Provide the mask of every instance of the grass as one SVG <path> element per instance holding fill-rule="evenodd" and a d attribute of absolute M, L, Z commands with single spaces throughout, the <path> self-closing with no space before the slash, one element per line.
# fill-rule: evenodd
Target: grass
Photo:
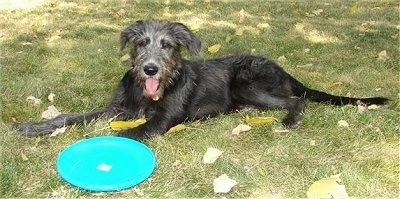
<path fill-rule="evenodd" d="M 305 197 L 308 188 L 314 181 L 335 174 L 342 173 L 342 181 L 351 197 L 379 197 L 386 198 L 399 196 L 399 96 L 399 3 L 393 0 L 375 1 L 239 1 L 132 1 L 123 0 L 103 1 L 63 1 L 49 0 L 28 9 L 18 9 L 0 0 L 0 52 L 1 109 L 0 134 L 0 197 L 169 197 L 173 198 L 204 197 Z M 151 178 L 134 188 L 114 193 L 94 193 L 83 191 L 69 185 L 58 177 L 55 167 L 56 156 L 62 149 L 76 141 L 88 137 L 115 134 L 107 130 L 107 121 L 99 121 L 83 127 L 73 127 L 63 134 L 56 137 L 25 138 L 15 135 L 11 127 L 14 121 L 39 121 L 41 113 L 52 103 L 63 112 L 81 112 L 91 110 L 106 104 L 113 89 L 129 65 L 119 59 L 127 52 L 119 52 L 118 39 L 120 31 L 135 20 L 151 17 L 182 22 L 192 27 L 200 26 L 196 33 L 204 42 L 204 57 L 208 58 L 241 52 L 245 52 L 263 55 L 277 61 L 289 72 L 308 86 L 340 95 L 361 96 L 385 96 L 391 99 L 390 103 L 378 109 L 359 113 L 354 106 L 337 107 L 309 102 L 303 123 L 300 127 L 287 133 L 274 133 L 274 129 L 281 128 L 279 123 L 269 126 L 254 126 L 250 132 L 234 138 L 229 132 L 243 121 L 245 115 L 254 116 L 271 116 L 282 118 L 285 113 L 279 110 L 261 111 L 241 111 L 198 122 L 185 123 L 190 129 L 146 141 L 157 155 L 157 169 Z M 212 180 L 224 173 L 240 183 L 227 194 L 213 194 Z M 225 152 L 213 165 L 202 165 L 202 156 L 208 147 L 215 147 Z M 42 99 L 42 104 L 36 107 L 27 104 L 25 99 L 31 95 Z M 222 45 L 220 51 L 214 54 L 207 53 L 207 47 L 218 43 Z M 345 120 L 350 124 L 348 128 L 339 128 L 336 123 L 340 120 Z M 56 93 L 55 103 L 45 100 L 50 92 Z M 270 28 L 256 28 L 259 23 L 268 23 Z M 388 56 L 380 60 L 378 54 L 385 50 Z M 240 24 L 240 12 L 244 9 L 244 21 Z M 243 35 L 235 35 L 238 29 L 243 29 Z"/>

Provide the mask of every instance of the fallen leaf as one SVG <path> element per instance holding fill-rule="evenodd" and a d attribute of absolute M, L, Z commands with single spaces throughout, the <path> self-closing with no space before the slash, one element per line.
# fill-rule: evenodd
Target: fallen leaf
<path fill-rule="evenodd" d="M 41 99 L 39 99 L 33 96 L 28 96 L 26 99 L 26 100 L 28 103 L 34 105 L 32 106 L 37 106 L 41 104 Z"/>
<path fill-rule="evenodd" d="M 199 31 L 200 27 L 200 25 L 198 24 L 193 24 L 191 25 L 190 26 L 190 30 L 194 32 L 195 32 Z"/>
<path fill-rule="evenodd" d="M 338 126 L 341 127 L 348 127 L 349 125 L 347 121 L 343 120 L 339 120 L 338 122 Z"/>
<path fill-rule="evenodd" d="M 300 32 L 304 32 L 304 26 L 305 28 L 304 24 L 300 23 L 296 23 L 295 26 L 295 30 L 299 31 Z"/>
<path fill-rule="evenodd" d="M 219 44 L 215 44 L 215 45 L 208 47 L 208 53 L 209 51 L 212 55 L 213 54 L 219 51 L 221 47 L 221 45 Z"/>
<path fill-rule="evenodd" d="M 214 192 L 217 193 L 228 193 L 234 186 L 238 184 L 235 180 L 231 179 L 225 174 L 222 175 L 215 179 L 213 181 Z"/>
<path fill-rule="evenodd" d="M 288 133 L 291 132 L 287 129 L 276 129 L 275 128 L 274 133 Z"/>
<path fill-rule="evenodd" d="M 126 13 L 125 9 L 121 8 L 123 9 L 121 9 L 116 13 L 120 16 L 122 16 L 126 14 Z"/>
<path fill-rule="evenodd" d="M 307 64 L 301 65 L 296 65 L 296 67 L 301 68 L 313 67 L 312 66 L 314 65 L 311 63 Z"/>
<path fill-rule="evenodd" d="M 121 63 L 122 62 L 126 61 L 130 59 L 130 55 L 128 53 L 124 55 L 120 58 Z"/>
<path fill-rule="evenodd" d="M 369 110 L 375 110 L 380 108 L 380 106 L 373 104 L 371 105 L 370 105 L 366 108 Z"/>
<path fill-rule="evenodd" d="M 223 151 L 221 151 L 218 149 L 211 147 L 209 147 L 203 156 L 203 163 L 206 164 L 210 164 L 215 162 L 218 158 L 218 157 L 222 155 Z"/>
<path fill-rule="evenodd" d="M 270 25 L 267 23 L 259 23 L 258 25 L 257 23 L 257 28 L 262 29 L 266 29 L 270 28 Z"/>
<path fill-rule="evenodd" d="M 242 36 L 244 32 L 244 28 L 240 27 L 241 28 L 236 29 L 235 34 L 237 36 Z"/>
<path fill-rule="evenodd" d="M 227 43 L 231 43 L 229 42 L 233 39 L 232 38 L 229 34 L 225 39 L 226 44 Z"/>
<path fill-rule="evenodd" d="M 59 135 L 65 132 L 67 128 L 68 127 L 60 127 L 62 128 L 58 128 L 53 132 L 51 133 L 50 137 L 58 136 Z"/>
<path fill-rule="evenodd" d="M 242 23 L 246 20 L 247 16 L 246 18 L 247 13 L 243 10 L 245 9 L 241 9 L 241 11 L 239 13 L 239 23 Z"/>
<path fill-rule="evenodd" d="M 54 105 L 52 105 L 48 107 L 47 110 L 44 111 L 41 115 L 42 118 L 47 119 L 52 119 L 56 117 L 61 114 Z"/>
<path fill-rule="evenodd" d="M 133 190 L 136 195 L 140 196 L 144 196 L 144 194 L 142 190 L 137 187 L 134 187 Z"/>
<path fill-rule="evenodd" d="M 286 57 L 282 55 L 283 56 L 278 57 L 278 62 L 283 63 L 287 62 L 287 58 Z"/>
<path fill-rule="evenodd" d="M 277 120 L 276 118 L 272 117 L 255 117 L 249 118 L 247 115 L 245 120 L 247 124 L 254 125 L 270 125 L 274 124 Z"/>
<path fill-rule="evenodd" d="M 387 51 L 385 50 L 384 50 L 379 53 L 378 54 L 378 58 L 376 59 L 380 60 L 385 61 L 390 57 L 387 55 Z"/>
<path fill-rule="evenodd" d="M 170 14 L 170 9 L 168 6 L 164 8 L 163 16 L 167 18 L 173 17 L 172 16 L 171 12 Z"/>
<path fill-rule="evenodd" d="M 27 156 L 21 151 L 21 155 L 22 161 L 26 161 L 29 160 Z"/>
<path fill-rule="evenodd" d="M 34 43 L 28 42 L 23 42 L 22 44 L 23 46 L 32 45 Z"/>
<path fill-rule="evenodd" d="M 350 10 L 351 13 L 354 14 L 359 12 L 359 9 L 357 5 L 355 5 L 351 7 Z"/>
<path fill-rule="evenodd" d="M 179 124 L 175 126 L 170 128 L 167 132 L 168 133 L 172 133 L 182 131 L 186 129 L 186 126 L 183 124 Z"/>
<path fill-rule="evenodd" d="M 54 102 L 55 93 L 54 95 L 54 93 L 50 93 L 47 98 L 50 102 Z"/>
<path fill-rule="evenodd" d="M 341 184 L 340 174 L 336 175 L 332 175 L 328 178 L 324 178 L 313 183 L 309 188 L 307 192 L 307 197 L 308 199 L 321 198 L 330 198 L 339 199 L 337 198 L 345 199 L 350 198 L 347 193 L 344 185 Z"/>
<path fill-rule="evenodd" d="M 110 128 L 113 130 L 118 131 L 127 129 L 134 128 L 140 125 L 145 123 L 147 119 L 141 118 L 140 119 L 128 121 L 111 121 L 109 124 Z"/>
<path fill-rule="evenodd" d="M 251 130 L 251 127 L 247 125 L 241 124 L 240 124 L 232 130 L 232 134 L 234 135 L 238 135 L 243 132 L 246 132 Z"/>
<path fill-rule="evenodd" d="M 60 39 L 62 37 L 58 35 L 54 35 L 54 36 L 49 37 L 47 41 L 50 43 L 52 43 Z"/>
<path fill-rule="evenodd" d="M 320 15 L 323 11 L 323 9 L 318 9 L 311 12 L 316 16 Z"/>

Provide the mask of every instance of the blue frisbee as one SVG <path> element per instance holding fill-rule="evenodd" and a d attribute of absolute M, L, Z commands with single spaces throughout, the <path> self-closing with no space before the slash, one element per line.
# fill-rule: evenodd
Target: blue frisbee
<path fill-rule="evenodd" d="M 73 185 L 85 190 L 94 191 L 116 191 L 126 189 L 135 186 L 150 177 L 154 170 L 156 165 L 156 159 L 154 153 L 146 145 L 134 140 L 125 138 L 110 136 L 99 137 L 91 138 L 79 141 L 65 148 L 59 155 L 56 164 L 59 175 L 66 181 Z"/>

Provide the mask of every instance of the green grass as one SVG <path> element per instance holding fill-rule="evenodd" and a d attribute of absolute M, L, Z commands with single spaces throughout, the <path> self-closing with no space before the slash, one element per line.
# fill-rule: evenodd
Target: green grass
<path fill-rule="evenodd" d="M 124 0 L 100 1 L 81 0 L 64 2 L 48 0 L 33 8 L 13 10 L 0 7 L 0 119 L 0 197 L 169 197 L 173 198 L 196 197 L 264 197 L 281 195 L 286 198 L 305 197 L 309 186 L 316 180 L 340 173 L 349 195 L 353 197 L 399 197 L 399 134 L 400 130 L 399 113 L 399 4 L 396 0 L 370 1 L 253 1 L 131 1 Z M 189 129 L 147 141 L 157 156 L 157 168 L 151 178 L 135 188 L 115 193 L 94 193 L 83 191 L 69 185 L 58 176 L 55 167 L 55 160 L 62 149 L 78 140 L 94 136 L 115 134 L 107 130 L 107 121 L 99 121 L 83 127 L 72 127 L 65 134 L 54 137 L 25 138 L 14 134 L 11 126 L 16 121 L 39 121 L 41 114 L 49 105 L 53 104 L 63 112 L 80 112 L 89 111 L 106 104 L 114 88 L 128 67 L 127 63 L 119 60 L 128 51 L 120 52 L 118 39 L 120 31 L 135 20 L 146 18 L 164 19 L 183 22 L 189 26 L 196 24 L 201 27 L 196 33 L 204 42 L 204 58 L 243 52 L 265 55 L 277 61 L 290 73 L 308 86 L 340 95 L 363 96 L 385 96 L 391 99 L 390 103 L 378 109 L 359 113 L 355 107 L 338 107 L 308 102 L 303 124 L 289 133 L 275 133 L 274 129 L 281 128 L 279 123 L 269 126 L 254 126 L 250 132 L 234 138 L 229 132 L 244 120 L 245 116 L 273 116 L 281 119 L 286 112 L 280 110 L 260 111 L 240 111 L 203 121 L 186 123 Z M 212 184 L 213 179 L 224 173 L 240 183 L 227 194 L 214 194 Z M 208 147 L 215 147 L 225 152 L 213 165 L 202 165 L 202 156 Z M 30 95 L 41 98 L 42 104 L 36 107 L 27 104 L 25 100 Z M 207 53 L 207 47 L 218 43 L 222 45 L 220 51 L 214 54 Z M 336 123 L 340 120 L 346 120 L 351 125 L 347 128 L 339 128 Z M 242 8 L 247 13 L 245 21 L 239 24 L 239 13 Z M 56 94 L 55 103 L 50 103 L 46 98 L 51 91 Z M 378 54 L 385 49 L 387 53 L 387 60 L 378 60 Z M 268 23 L 271 28 L 263 29 L 256 28 L 259 23 Z M 243 36 L 234 35 L 238 28 L 244 28 Z M 297 23 L 305 27 L 300 31 L 295 29 Z M 319 9 L 324 10 L 317 15 L 312 12 Z"/>

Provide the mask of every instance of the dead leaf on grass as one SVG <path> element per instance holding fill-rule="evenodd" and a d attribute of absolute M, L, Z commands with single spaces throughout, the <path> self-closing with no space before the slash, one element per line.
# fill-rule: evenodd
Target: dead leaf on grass
<path fill-rule="evenodd" d="M 209 51 L 212 55 L 213 54 L 219 51 L 221 47 L 221 45 L 219 44 L 215 44 L 215 45 L 208 47 L 207 51 L 208 49 L 208 53 Z"/>
<path fill-rule="evenodd" d="M 115 131 L 118 131 L 127 129 L 134 128 L 140 125 L 145 123 L 147 119 L 141 118 L 140 119 L 128 121 L 111 121 L 109 124 L 110 128 Z"/>
<path fill-rule="evenodd" d="M 219 157 L 222 155 L 223 151 L 221 151 L 218 149 L 211 147 L 209 147 L 203 156 L 203 163 L 206 164 L 211 164 L 215 162 L 218 158 Z"/>
<path fill-rule="evenodd" d="M 234 180 L 230 178 L 225 174 L 222 175 L 215 179 L 213 181 L 214 192 L 217 193 L 228 193 L 234 186 L 238 184 L 237 181 Z"/>
<path fill-rule="evenodd" d="M 28 96 L 26 99 L 26 101 L 30 104 L 34 106 L 39 106 L 41 103 L 41 99 L 39 99 L 33 96 Z"/>
<path fill-rule="evenodd" d="M 41 115 L 42 118 L 45 119 L 52 119 L 60 115 L 61 114 L 54 105 L 52 105 L 48 107 L 47 110 L 44 111 Z"/>
<path fill-rule="evenodd" d="M 356 5 L 355 5 L 351 7 L 350 10 L 351 13 L 354 14 L 359 12 L 359 7 Z"/>
<path fill-rule="evenodd" d="M 244 28 L 240 27 L 237 29 L 236 28 L 235 35 L 238 36 L 242 36 L 244 33 Z"/>
<path fill-rule="evenodd" d="M 259 23 L 258 25 L 257 23 L 257 28 L 262 29 L 266 29 L 270 28 L 270 25 L 267 23 Z"/>
<path fill-rule="evenodd" d="M 369 110 L 375 110 L 380 108 L 380 106 L 373 104 L 371 105 L 370 105 L 366 108 Z"/>
<path fill-rule="evenodd" d="M 332 175 L 328 178 L 324 178 L 313 183 L 309 188 L 307 192 L 307 198 L 310 199 L 323 198 L 346 199 L 350 198 L 346 191 L 345 186 L 341 184 L 340 174 L 336 175 Z"/>
<path fill-rule="evenodd" d="M 50 93 L 47 98 L 50 102 L 54 102 L 55 93 L 54 95 L 54 93 Z"/>
<path fill-rule="evenodd" d="M 246 125 L 242 124 L 239 124 L 238 126 L 233 129 L 231 133 L 233 134 L 231 135 L 238 135 L 243 132 L 246 132 L 251 130 L 251 126 Z"/>
<path fill-rule="evenodd" d="M 339 120 L 338 122 L 338 126 L 341 127 L 343 127 L 344 128 L 349 126 L 349 123 L 347 121 L 343 120 Z"/>
<path fill-rule="evenodd" d="M 253 117 L 251 118 L 249 117 L 247 115 L 245 120 L 247 124 L 254 125 L 270 125 L 274 124 L 277 120 L 276 118 L 272 117 Z"/>
<path fill-rule="evenodd" d="M 121 63 L 122 62 L 124 62 L 130 59 L 130 55 L 128 53 L 124 55 L 120 58 Z"/>
<path fill-rule="evenodd" d="M 239 23 L 243 23 L 246 19 L 247 17 L 247 13 L 243 10 L 245 9 L 241 9 L 241 11 L 239 13 Z"/>
<path fill-rule="evenodd" d="M 173 133 L 185 130 L 186 128 L 187 127 L 183 124 L 179 124 L 177 125 L 172 127 L 166 132 L 169 133 Z"/>
<path fill-rule="evenodd" d="M 311 67 L 314 65 L 311 63 L 307 64 L 299 65 L 296 65 L 296 67 L 301 68 L 306 68 Z"/>
<path fill-rule="evenodd" d="M 190 25 L 190 29 L 192 32 L 196 32 L 200 30 L 200 24 L 194 23 L 196 24 L 192 24 Z"/>
<path fill-rule="evenodd" d="M 380 60 L 385 61 L 390 58 L 389 57 L 387 54 L 387 52 L 388 51 L 384 50 L 379 53 L 378 54 L 378 58 L 376 59 Z"/>
<path fill-rule="evenodd" d="M 22 161 L 26 161 L 29 160 L 27 156 L 21 151 L 21 157 Z"/>
<path fill-rule="evenodd" d="M 287 129 L 276 129 L 275 128 L 274 133 L 288 133 L 291 132 Z"/>
<path fill-rule="evenodd" d="M 64 133 L 66 131 L 67 127 L 60 127 L 62 128 L 58 128 L 53 132 L 51 133 L 50 137 L 54 137 Z"/>
<path fill-rule="evenodd" d="M 320 15 L 323 11 L 323 9 L 318 9 L 311 12 L 316 16 Z"/>

